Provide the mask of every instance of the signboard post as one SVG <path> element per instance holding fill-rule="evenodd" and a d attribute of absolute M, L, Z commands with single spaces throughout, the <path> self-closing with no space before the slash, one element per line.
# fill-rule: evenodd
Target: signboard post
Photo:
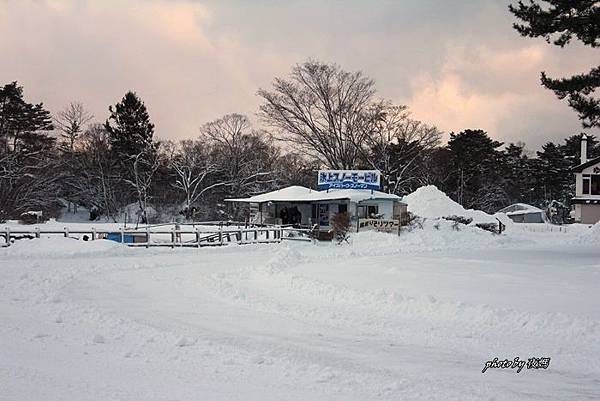
<path fill-rule="evenodd" d="M 339 189 L 356 189 L 379 190 L 380 188 L 381 175 L 379 171 L 375 170 L 319 170 L 318 175 L 318 186 L 319 190 Z"/>

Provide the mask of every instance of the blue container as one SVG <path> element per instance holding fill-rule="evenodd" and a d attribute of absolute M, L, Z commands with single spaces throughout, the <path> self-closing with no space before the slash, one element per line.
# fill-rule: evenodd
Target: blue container
<path fill-rule="evenodd" d="M 119 232 L 111 232 L 106 235 L 106 239 L 117 242 L 121 243 L 121 233 Z M 132 234 L 124 234 L 123 237 L 123 243 L 135 243 L 135 236 Z"/>

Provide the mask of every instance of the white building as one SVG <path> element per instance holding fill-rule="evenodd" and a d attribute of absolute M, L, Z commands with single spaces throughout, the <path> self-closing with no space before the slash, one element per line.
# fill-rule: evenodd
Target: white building
<path fill-rule="evenodd" d="M 547 221 L 546 215 L 544 210 L 538 208 L 531 205 L 526 204 L 522 203 L 516 203 L 502 209 L 497 212 L 499 213 L 503 213 L 507 215 L 513 222 L 520 223 L 543 223 Z"/>
<path fill-rule="evenodd" d="M 581 164 L 573 169 L 576 176 L 576 195 L 570 202 L 574 207 L 575 221 L 588 224 L 593 224 L 600 221 L 600 156 L 590 160 L 587 159 L 587 138 L 584 134 L 581 141 Z"/>
<path fill-rule="evenodd" d="M 399 196 L 374 190 L 350 189 L 331 189 L 327 191 L 319 191 L 300 186 L 292 186 L 278 190 L 247 198 L 233 199 L 226 199 L 227 202 L 247 203 L 253 211 L 252 221 L 261 224 L 291 224 L 310 227 L 318 224 L 320 232 L 330 230 L 330 222 L 334 215 L 341 212 L 348 212 L 352 222 L 356 223 L 360 219 L 374 219 L 401 220 L 406 213 L 406 204 L 402 203 Z"/>

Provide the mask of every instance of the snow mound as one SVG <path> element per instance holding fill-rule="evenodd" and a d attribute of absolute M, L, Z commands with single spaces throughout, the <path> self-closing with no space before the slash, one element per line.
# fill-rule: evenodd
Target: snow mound
<path fill-rule="evenodd" d="M 575 242 L 581 244 L 600 245 L 600 222 L 598 222 L 590 228 L 579 235 L 578 236 Z"/>
<path fill-rule="evenodd" d="M 454 249 L 464 249 L 498 247 L 518 243 L 523 240 L 503 235 L 496 235 L 471 225 L 467 226 L 460 224 L 454 229 L 454 222 L 442 219 L 437 220 L 431 219 L 423 222 L 423 228 L 415 228 L 410 231 L 404 231 L 398 236 L 385 233 L 369 232 L 354 234 L 351 239 L 352 254 L 358 256 L 375 256 L 383 254 L 411 253 L 418 252 L 440 251 Z"/>
<path fill-rule="evenodd" d="M 122 250 L 124 246 L 115 242 L 106 240 L 86 241 L 56 236 L 54 237 L 26 240 L 25 239 L 16 241 L 9 247 L 0 252 L 6 252 L 5 254 L 11 256 L 37 256 L 60 257 L 78 256 L 92 254 L 101 254 L 107 251 L 116 250 Z"/>
<path fill-rule="evenodd" d="M 419 188 L 412 193 L 403 197 L 402 201 L 406 203 L 408 211 L 420 217 L 430 219 L 453 216 L 461 216 L 471 218 L 474 223 L 497 223 L 496 218 L 500 219 L 505 225 L 511 222 L 504 214 L 499 214 L 491 215 L 479 210 L 468 209 L 464 209 L 461 205 L 454 201 L 443 192 L 433 185 L 428 185 Z"/>
<path fill-rule="evenodd" d="M 465 210 L 461 205 L 455 202 L 443 192 L 433 185 L 427 185 L 419 188 L 412 193 L 404 197 L 403 200 L 408 206 L 408 211 L 423 218 L 435 218 L 454 215 L 463 215 Z"/>

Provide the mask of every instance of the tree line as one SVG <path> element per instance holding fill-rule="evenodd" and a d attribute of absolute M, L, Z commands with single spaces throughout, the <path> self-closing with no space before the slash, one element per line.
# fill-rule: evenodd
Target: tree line
<path fill-rule="evenodd" d="M 311 60 L 294 66 L 289 76 L 275 78 L 271 87 L 257 91 L 261 102 L 256 119 L 260 127 L 254 126 L 247 116 L 234 113 L 204 124 L 195 138 L 176 141 L 157 140 L 148 109 L 136 93 L 128 91 L 119 102 L 109 107 L 106 119 L 98 121 L 77 101 L 53 116 L 41 103 L 28 103 L 21 86 L 15 81 L 0 87 L 0 220 L 19 219 L 27 211 L 43 211 L 46 216 L 56 216 L 65 205 L 80 205 L 90 210 L 91 217 L 117 221 L 127 212 L 130 220 L 145 222 L 172 220 L 178 214 L 190 220 L 237 219 L 239 211 L 222 202 L 227 198 L 240 198 L 290 185 L 316 186 L 317 169 L 376 169 L 382 172 L 382 191 L 404 195 L 423 185 L 436 185 L 465 207 L 494 212 L 510 203 L 523 202 L 543 207 L 554 199 L 567 204 L 574 191 L 574 179 L 570 169 L 579 163 L 579 135 L 572 135 L 560 143 L 547 142 L 537 154 L 530 154 L 523 143 L 503 144 L 477 128 L 450 134 L 448 144 L 441 144 L 442 132 L 433 125 L 414 119 L 406 106 L 377 98 L 374 81 L 360 72 L 348 72 L 337 65 Z M 588 147 L 590 157 L 600 155 L 596 140 L 591 135 Z"/>
<path fill-rule="evenodd" d="M 29 103 L 17 81 L 0 86 L 0 221 L 20 217 L 28 211 L 43 211 L 47 217 L 56 215 L 64 205 L 81 205 L 90 210 L 91 218 L 120 219 L 125 212 L 142 221 L 171 219 L 180 213 L 189 219 L 236 219 L 237 210 L 226 207 L 222 199 L 243 197 L 293 184 L 315 187 L 317 169 L 376 169 L 382 172 L 382 190 L 400 195 L 411 192 L 421 185 L 434 184 L 464 206 L 492 212 L 516 201 L 543 207 L 555 200 L 567 205 L 574 192 L 574 180 L 570 169 L 579 163 L 580 134 L 570 135 L 560 143 L 547 142 L 535 155 L 526 150 L 524 142 L 503 144 L 477 128 L 450 134 L 448 144 L 441 144 L 442 133 L 434 126 L 412 118 L 407 107 L 377 98 L 374 82 L 360 72 L 348 72 L 336 65 L 311 60 L 293 67 L 289 76 L 275 78 L 271 87 L 257 91 L 261 102 L 258 113 L 259 128 L 252 125 L 248 117 L 233 113 L 202 125 L 196 138 L 174 142 L 156 140 L 153 126 L 144 102 L 133 92 L 127 92 L 120 102 L 108 108 L 107 120 L 97 121 L 80 103 L 74 102 L 54 116 L 40 103 Z M 519 21 L 512 26 L 523 36 L 543 39 L 562 48 L 575 39 L 585 46 L 597 49 L 600 44 L 600 9 L 595 1 L 530 0 L 509 5 L 509 10 Z M 596 96 L 600 81 L 600 67 L 594 66 L 588 72 L 565 78 L 552 78 L 542 71 L 541 83 L 576 112 L 585 129 L 600 128 L 600 101 Z M 588 158 L 598 156 L 600 152 L 596 139 L 588 134 Z"/>

